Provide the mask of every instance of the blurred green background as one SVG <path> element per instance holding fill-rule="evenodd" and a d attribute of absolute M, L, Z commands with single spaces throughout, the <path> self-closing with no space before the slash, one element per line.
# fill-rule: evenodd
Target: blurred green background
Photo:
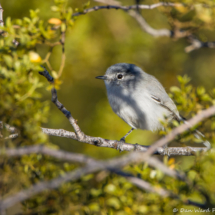
<path fill-rule="evenodd" d="M 177 76 L 187 74 L 191 79 L 191 83 L 195 86 L 203 86 L 210 91 L 214 86 L 215 73 L 214 70 L 215 50 L 202 48 L 189 53 L 185 53 L 184 48 L 190 44 L 184 39 L 175 40 L 170 38 L 163 37 L 155 38 L 142 31 L 137 22 L 122 10 L 101 10 L 77 17 L 73 28 L 68 30 L 66 34 L 65 48 L 66 52 L 66 63 L 61 80 L 63 83 L 58 91 L 59 99 L 78 121 L 81 128 L 86 134 L 93 136 L 98 136 L 109 139 L 119 139 L 131 128 L 112 112 L 107 100 L 105 86 L 102 81 L 95 79 L 96 76 L 104 74 L 107 68 L 113 64 L 123 62 L 132 63 L 137 65 L 158 79 L 169 93 L 170 86 L 178 85 Z M 50 0 L 36 0 L 30 1 L 22 0 L 18 1 L 12 0 L 0 2 L 4 10 L 4 18 L 9 16 L 13 19 L 29 16 L 29 9 L 41 9 L 39 14 L 45 21 L 51 17 L 59 17 L 49 9 L 54 2 Z M 82 152 L 97 158 L 105 158 L 112 157 L 118 154 L 117 150 L 96 147 L 69 139 L 57 137 L 50 137 L 50 140 L 61 148 L 69 151 Z M 168 17 L 159 8 L 152 10 L 143 10 L 142 14 L 149 24 L 155 28 L 170 28 Z M 48 122 L 44 127 L 55 128 L 61 128 L 72 131 L 72 127 L 60 111 L 52 104 Z M 136 130 L 127 138 L 127 142 L 148 145 L 157 139 L 157 134 L 148 131 Z M 60 65 L 60 60 L 61 47 L 55 47 L 49 61 L 56 72 Z M 204 28 L 196 31 L 196 35 L 210 41 L 215 39 L 214 32 Z M 82 0 L 76 1 L 69 0 L 68 4 L 75 12 L 75 8 L 82 8 L 87 1 Z M 40 90 L 42 93 L 41 101 L 50 100 L 52 94 L 44 87 Z M 37 49 L 41 57 L 44 58 L 47 50 L 44 46 L 38 44 Z M 134 1 L 129 0 L 121 2 L 125 5 L 129 5 L 134 4 Z M 91 1 L 90 7 L 100 4 L 95 2 Z M 146 4 L 154 3 L 151 1 L 141 1 Z M 44 78 L 43 82 L 48 86 L 48 84 Z"/>

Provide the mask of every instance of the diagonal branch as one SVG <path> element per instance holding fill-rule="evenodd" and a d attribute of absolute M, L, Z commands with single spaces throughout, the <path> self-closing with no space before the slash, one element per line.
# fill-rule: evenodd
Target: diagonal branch
<path fill-rule="evenodd" d="M 83 164 L 84 163 L 90 164 L 94 162 L 95 163 L 101 163 L 104 161 L 98 161 L 87 156 L 81 154 L 68 152 L 61 150 L 55 150 L 42 145 L 34 145 L 36 146 L 31 146 L 12 149 L 0 149 L 0 154 L 9 156 L 10 157 L 16 157 L 21 156 L 26 154 L 39 153 L 43 154 L 44 155 L 48 155 L 63 161 L 76 162 Z M 184 176 L 175 171 L 170 169 L 157 159 L 152 157 L 146 159 L 142 158 L 141 159 L 142 153 L 138 152 L 134 152 L 127 155 L 117 158 L 108 161 L 115 163 L 120 163 L 117 165 L 125 166 L 131 163 L 142 162 L 140 161 L 145 161 L 150 165 L 161 170 L 162 171 L 166 174 L 172 177 L 177 178 L 184 180 Z"/>
<path fill-rule="evenodd" d="M 23 155 L 32 154 L 37 154 L 39 153 L 44 155 L 48 155 L 55 158 L 63 161 L 76 162 L 82 164 L 93 162 L 95 162 L 95 159 L 93 159 L 87 156 L 82 154 L 69 152 L 61 150 L 55 150 L 50 148 L 43 145 L 36 145 L 32 146 L 29 146 L 11 149 L 5 149 L 0 148 L 0 155 L 5 155 L 9 157 L 19 157 Z"/>
<path fill-rule="evenodd" d="M 141 14 L 136 11 L 132 11 L 134 10 L 128 12 L 129 15 L 136 19 L 136 20 L 140 25 L 142 29 L 142 30 L 151 35 L 155 37 L 165 36 L 169 37 L 173 34 L 172 33 L 170 30 L 166 29 L 160 29 L 158 30 L 151 27 L 145 20 L 141 15 Z"/>
<path fill-rule="evenodd" d="M 62 49 L 61 64 L 59 70 L 57 78 L 59 78 L 62 74 L 63 70 L 65 66 L 66 57 L 65 50 L 65 43 L 66 29 L 63 31 L 61 28 L 61 38 L 60 42 L 62 47 Z M 64 23 L 65 25 L 65 22 Z"/>
<path fill-rule="evenodd" d="M 2 121 L 0 121 L 0 130 L 4 129 L 4 128 L 11 133 L 13 133 L 17 132 L 17 129 L 15 127 L 11 126 L 8 124 L 7 124 Z"/>
<path fill-rule="evenodd" d="M 200 113 L 195 116 L 189 120 L 188 120 L 186 124 L 183 124 L 175 128 L 168 134 L 164 137 L 159 140 L 152 145 L 151 146 L 147 151 L 145 154 L 149 156 L 150 155 L 151 155 L 156 151 L 157 147 L 161 147 L 165 145 L 171 141 L 174 140 L 175 137 L 184 132 L 188 130 L 194 126 L 198 123 L 202 121 L 207 118 L 211 117 L 211 116 L 215 115 L 215 105 L 214 105 L 209 108 L 200 112 Z"/>
<path fill-rule="evenodd" d="M 3 211 L 8 208 L 17 203 L 25 200 L 45 190 L 58 188 L 62 184 L 70 181 L 74 181 L 80 178 L 84 175 L 102 170 L 108 170 L 124 177 L 133 184 L 140 188 L 149 192 L 153 192 L 158 194 L 164 197 L 168 196 L 174 198 L 179 199 L 186 204 L 194 205 L 203 208 L 205 207 L 205 204 L 196 203 L 186 199 L 182 201 L 179 196 L 172 193 L 162 188 L 155 188 L 149 183 L 139 178 L 137 178 L 130 174 L 121 171 L 119 168 L 121 168 L 128 164 L 136 162 L 141 157 L 142 160 L 145 160 L 142 153 L 134 153 L 134 152 L 122 157 L 109 160 L 105 162 L 101 161 L 99 162 L 89 157 L 86 158 L 85 156 L 79 154 L 71 153 L 66 152 L 66 157 L 64 152 L 57 150 L 53 150 L 46 147 L 36 146 L 10 150 L 3 151 L 8 155 L 13 156 L 22 155 L 26 153 L 33 152 L 33 153 L 40 152 L 44 152 L 49 155 L 56 157 L 57 153 L 61 154 L 58 158 L 65 160 L 67 159 L 80 162 L 86 162 L 87 166 L 69 172 L 62 176 L 53 179 L 49 181 L 41 182 L 38 183 L 25 190 L 23 190 L 14 195 L 12 195 L 1 201 L 0 202 L 0 210 Z M 170 169 L 158 160 L 154 158 L 149 157 L 146 162 L 162 171 L 166 174 L 172 177 L 177 178 L 186 182 L 187 180 L 184 175 Z M 69 157 L 68 155 L 72 155 Z"/>
<path fill-rule="evenodd" d="M 17 203 L 25 200 L 45 190 L 49 189 L 53 189 L 58 187 L 62 184 L 69 181 L 74 181 L 85 175 L 90 173 L 94 173 L 101 170 L 107 170 L 111 171 L 116 172 L 121 175 L 126 175 L 127 179 L 142 189 L 145 189 L 151 192 L 156 192 L 161 195 L 167 195 L 168 193 L 161 189 L 155 189 L 147 182 L 145 182 L 140 179 L 136 179 L 132 176 L 118 170 L 116 169 L 121 168 L 130 163 L 136 162 L 136 155 L 140 156 L 140 153 L 131 153 L 128 155 L 117 158 L 112 159 L 105 162 L 101 161 L 99 162 L 90 158 L 84 160 L 82 159 L 83 155 L 77 154 L 74 160 L 77 161 L 77 157 L 81 156 L 80 157 L 81 162 L 83 161 L 88 162 L 86 166 L 67 173 L 64 175 L 56 178 L 50 181 L 40 182 L 34 185 L 28 189 L 21 191 L 16 194 L 9 197 L 5 199 L 0 202 L 0 209 L 3 210 Z M 149 158 L 147 162 L 158 168 L 166 174 L 170 175 L 171 177 L 175 177 L 184 180 L 184 176 L 179 174 L 175 171 L 170 169 L 158 160 L 153 158 Z M 30 147 L 24 149 L 5 150 L 6 154 L 14 156 L 17 155 L 21 155 L 26 152 L 29 152 Z M 53 155 L 59 152 L 62 156 L 62 151 L 53 153 L 53 150 L 49 149 L 49 155 Z M 31 148 L 34 152 L 38 151 L 39 147 L 31 147 Z M 47 148 L 45 147 L 42 149 L 40 146 L 41 151 L 46 151 L 47 153 Z M 75 153 L 71 153 L 71 157 L 73 157 Z M 66 157 L 60 157 L 65 160 Z"/>
<path fill-rule="evenodd" d="M 215 42 L 203 42 L 199 40 L 192 35 L 191 34 L 188 38 L 188 40 L 191 44 L 185 48 L 185 52 L 189 53 L 190 52 L 197 49 L 202 48 L 215 48 Z"/>
<path fill-rule="evenodd" d="M 84 134 L 81 130 L 76 121 L 72 116 L 70 112 L 63 106 L 63 104 L 58 101 L 57 92 L 55 88 L 53 87 L 51 91 L 52 95 L 52 101 L 57 107 L 68 119 L 70 123 L 73 127 L 78 140 L 82 140 L 83 139 L 85 135 Z M 50 83 L 54 84 L 54 79 L 49 73 L 44 66 L 44 71 L 38 73 L 44 76 Z"/>

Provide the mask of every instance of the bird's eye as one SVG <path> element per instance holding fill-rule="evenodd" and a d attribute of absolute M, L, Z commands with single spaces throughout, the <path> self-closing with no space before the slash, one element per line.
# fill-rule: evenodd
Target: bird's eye
<path fill-rule="evenodd" d="M 123 77 L 123 75 L 122 74 L 118 74 L 117 77 L 118 79 L 122 79 Z"/>

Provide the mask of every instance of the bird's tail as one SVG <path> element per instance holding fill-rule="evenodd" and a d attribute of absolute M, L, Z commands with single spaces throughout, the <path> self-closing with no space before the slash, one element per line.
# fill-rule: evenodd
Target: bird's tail
<path fill-rule="evenodd" d="M 211 147 L 211 145 L 209 141 L 205 140 L 202 139 L 205 139 L 205 137 L 200 131 L 196 130 L 194 130 L 194 135 L 197 139 L 203 140 L 202 144 L 203 142 L 204 146 L 208 148 L 209 150 Z M 180 116 L 180 121 L 181 121 L 185 124 L 191 125 L 190 124 L 187 120 L 186 122 L 186 119 L 184 117 Z"/>

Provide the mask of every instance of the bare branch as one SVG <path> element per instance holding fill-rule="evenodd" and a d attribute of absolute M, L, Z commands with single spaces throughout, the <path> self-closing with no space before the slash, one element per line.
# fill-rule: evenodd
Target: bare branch
<path fill-rule="evenodd" d="M 121 5 L 121 2 L 114 0 L 94 0 L 95 2 L 99 2 L 104 4 L 113 5 Z"/>
<path fill-rule="evenodd" d="M 84 134 L 81 130 L 76 121 L 72 116 L 70 112 L 59 102 L 57 96 L 57 92 L 55 88 L 53 87 L 51 91 L 52 93 L 52 101 L 58 108 L 68 119 L 70 123 L 73 127 L 77 136 L 78 140 L 82 140 L 83 139 L 85 135 Z M 54 83 L 54 78 L 51 77 L 51 76 L 45 68 L 43 66 L 44 70 L 43 72 L 38 72 L 42 75 L 51 83 Z"/>
<path fill-rule="evenodd" d="M 97 6 L 84 10 L 85 11 L 75 13 L 72 15 L 73 17 L 86 14 L 92 12 L 99 10 L 106 9 L 121 9 L 126 11 L 134 9 L 154 9 L 161 6 L 170 7 L 180 6 L 184 6 L 183 4 L 177 3 L 161 2 L 158 3 L 150 5 L 133 5 L 129 6 L 113 5 Z"/>
<path fill-rule="evenodd" d="M 12 157 L 23 156 L 21 155 L 36 153 L 40 153 L 42 154 L 51 156 L 56 158 L 60 160 L 74 162 L 91 164 L 101 162 L 103 161 L 96 161 L 96 160 L 89 157 L 81 154 L 68 152 L 61 150 L 54 150 L 49 148 L 42 145 L 37 145 L 35 146 L 31 146 L 13 149 L 0 149 L 0 154 L 5 155 Z M 167 167 L 161 162 L 158 159 L 150 157 L 146 159 L 144 158 L 140 158 L 142 157 L 142 153 L 137 152 L 133 152 L 128 155 L 117 158 L 111 160 L 108 162 L 112 162 L 116 163 L 119 162 L 118 166 L 121 165 L 122 167 L 131 163 L 145 161 L 150 165 L 161 170 L 162 171 L 166 174 L 170 176 L 175 178 L 176 177 L 184 180 L 184 176 L 179 174 L 175 171 L 170 169 Z"/>
<path fill-rule="evenodd" d="M 45 58 L 42 62 L 42 63 L 46 63 L 47 67 L 48 65 L 49 70 L 53 71 L 52 67 L 49 61 L 49 59 L 51 55 L 53 48 L 53 46 L 50 46 L 48 53 L 47 53 Z"/>
<path fill-rule="evenodd" d="M 4 137 L 5 141 L 7 139 L 13 139 L 18 137 L 20 135 L 17 133 L 13 134 L 12 134 L 7 137 Z"/>
<path fill-rule="evenodd" d="M 0 202 L 0 210 L 4 210 L 19 202 L 21 202 L 45 190 L 58 188 L 60 185 L 69 181 L 74 181 L 78 179 L 84 175 L 91 173 L 93 173 L 101 169 L 103 169 L 103 165 L 96 164 L 96 165 L 87 166 L 82 168 L 77 169 L 68 173 L 63 176 L 54 179 L 50 181 L 37 183 L 28 189 L 26 190 L 21 191 L 16 194 L 11 196 Z M 138 184 L 140 188 L 145 189 L 156 192 L 154 191 L 156 190 L 151 187 L 147 186 L 149 184 L 142 181 L 140 183 L 140 180 L 136 181 L 135 182 L 134 178 L 130 178 L 130 181 L 136 183 L 134 184 Z M 108 168 L 108 164 L 106 167 Z"/>
<path fill-rule="evenodd" d="M 81 154 L 63 151 L 64 150 L 55 150 L 42 145 L 35 145 L 37 146 L 32 146 L 24 147 L 13 149 L 0 149 L 0 154 L 9 156 L 10 157 L 15 157 L 25 155 L 27 154 L 38 153 L 51 156 L 60 160 L 74 162 L 92 164 L 101 163 L 104 161 L 98 161 L 87 156 Z M 141 162 L 144 161 L 148 163 L 151 166 L 159 169 L 167 175 L 172 176 L 170 177 L 178 178 L 182 180 L 185 180 L 184 175 L 180 174 L 179 173 L 175 171 L 170 169 L 157 159 L 152 157 L 146 158 L 148 159 L 142 158 L 142 153 L 136 152 L 134 152 L 127 155 L 107 161 L 111 163 L 115 163 L 119 162 L 117 166 L 121 167 L 125 166 L 131 163 Z"/>
<path fill-rule="evenodd" d="M 58 187 L 62 184 L 69 181 L 74 181 L 87 174 L 102 170 L 107 170 L 115 172 L 120 172 L 116 169 L 137 161 L 137 157 L 138 159 L 144 154 L 136 152 L 134 152 L 127 155 L 119 158 L 115 158 L 105 162 L 99 161 L 91 160 L 91 162 L 87 162 L 86 166 L 67 173 L 64 175 L 47 182 L 40 182 L 34 185 L 28 189 L 21 191 L 14 195 L 5 199 L 0 202 L 0 210 L 4 210 L 9 207 L 17 203 L 25 200 L 45 190 L 49 189 L 53 189 Z M 185 179 L 184 175 L 180 174 L 174 170 L 170 169 L 158 160 L 154 158 L 150 158 L 146 161 L 150 164 L 158 166 L 158 168 L 166 174 L 170 175 L 172 177 L 178 178 L 182 180 L 186 180 Z M 149 184 L 136 179 L 136 181 L 132 176 L 129 180 L 136 185 L 138 185 L 141 189 L 145 189 L 152 192 L 156 192 L 156 190 L 151 187 L 152 186 L 148 187 Z M 21 155 L 26 152 L 29 152 L 29 149 L 19 149 L 16 154 L 16 150 L 12 151 L 7 149 L 8 155 L 13 155 L 17 154 Z M 164 195 L 167 195 L 164 190 L 159 190 L 158 188 L 157 193 Z M 35 151 L 37 151 L 39 147 L 35 147 Z M 52 152 L 47 154 L 54 154 Z M 45 147 L 43 148 L 47 151 Z M 59 152 L 56 152 L 55 155 Z M 53 150 L 49 150 L 49 152 L 51 151 Z"/>
<path fill-rule="evenodd" d="M 178 150 L 174 148 L 172 150 L 164 149 L 161 147 L 173 140 L 178 135 L 191 128 L 196 124 L 202 120 L 214 114 L 215 105 L 212 108 L 213 111 L 210 111 L 211 109 L 204 111 L 197 115 L 197 121 L 195 117 L 194 124 L 191 118 L 186 124 L 182 125 L 172 130 L 166 137 L 162 138 L 152 145 L 149 150 L 144 146 L 136 144 L 134 145 L 122 142 L 122 141 L 111 140 L 107 140 L 99 137 L 93 137 L 85 135 L 80 129 L 75 119 L 71 115 L 69 111 L 58 101 L 57 96 L 57 91 L 53 86 L 52 93 L 52 101 L 58 108 L 68 118 L 74 129 L 76 133 L 66 131 L 61 129 L 57 130 L 53 129 L 42 128 L 43 132 L 51 135 L 58 136 L 62 136 L 74 139 L 83 142 L 102 147 L 116 148 L 120 145 L 121 150 L 131 151 L 132 149 L 138 151 L 147 151 L 146 153 L 148 156 L 152 154 L 163 154 L 163 155 L 167 154 L 168 156 L 172 155 L 177 152 L 177 155 L 193 155 L 197 151 L 206 151 L 208 148 L 194 148 L 189 147 L 181 148 Z M 49 82 L 54 83 L 54 80 L 44 67 L 44 71 L 39 73 L 46 77 Z M 201 117 L 206 114 L 206 117 Z"/>
<path fill-rule="evenodd" d="M 95 159 L 93 159 L 89 157 L 82 154 L 74 153 L 61 150 L 55 150 L 47 147 L 43 145 L 36 145 L 34 146 L 30 146 L 12 149 L 0 149 L 0 154 L 2 155 L 6 155 L 10 157 L 16 157 L 24 155 L 31 154 L 35 153 L 35 154 L 39 153 L 44 155 L 48 155 L 60 160 L 64 161 L 75 162 L 83 164 L 92 162 L 96 162 Z"/>
<path fill-rule="evenodd" d="M 42 128 L 42 130 L 45 134 L 53 136 L 56 136 L 70 138 L 76 140 L 80 142 L 86 143 L 100 147 L 105 147 L 110 148 L 117 149 L 118 144 L 121 145 L 121 150 L 124 151 L 133 151 L 146 152 L 150 146 L 146 146 L 137 144 L 125 143 L 121 141 L 104 139 L 100 137 L 94 137 L 86 135 L 85 135 L 84 139 L 80 140 L 78 140 L 75 133 L 61 129 Z M 198 152 L 204 151 L 205 153 L 208 149 L 205 147 L 167 147 L 169 148 L 158 147 L 154 153 L 155 154 L 159 155 L 178 156 L 190 156 L 194 155 Z"/>
<path fill-rule="evenodd" d="M 170 30 L 166 29 L 161 29 L 157 30 L 151 27 L 140 14 L 136 11 L 129 11 L 128 14 L 137 20 L 137 21 L 140 25 L 143 30 L 147 33 L 155 37 L 164 36 L 170 37 L 172 34 Z"/>
<path fill-rule="evenodd" d="M 65 54 L 65 34 L 66 32 L 61 30 L 61 38 L 60 42 L 62 47 L 62 52 L 61 63 L 60 68 L 58 73 L 58 77 L 56 78 L 59 78 L 62 74 L 63 70 L 65 66 L 66 55 Z"/>
<path fill-rule="evenodd" d="M 17 130 L 15 127 L 8 125 L 10 124 L 3 123 L 3 121 L 0 121 L 0 130 L 2 130 L 4 128 L 10 132 L 10 133 L 14 133 L 18 131 Z"/>
<path fill-rule="evenodd" d="M 0 3 L 0 26 L 3 27 L 4 26 L 3 15 L 3 11 L 4 11 Z M 14 41 L 12 41 L 15 46 L 18 46 L 19 44 L 19 42 L 14 39 L 12 40 Z M 0 29 L 0 34 L 3 34 L 4 32 L 4 31 Z"/>
<path fill-rule="evenodd" d="M 150 183 L 139 178 L 135 177 L 131 174 L 126 173 L 119 170 L 115 171 L 111 171 L 117 174 L 126 178 L 127 180 L 141 189 L 146 191 L 156 193 L 163 197 L 172 196 L 176 196 L 174 195 L 170 192 L 162 188 L 156 187 L 158 188 L 153 187 Z"/>
<path fill-rule="evenodd" d="M 141 179 L 137 178 L 132 175 L 123 172 L 117 169 L 134 162 L 142 160 L 146 160 L 142 153 L 133 152 L 125 156 L 120 157 L 109 160 L 105 162 L 101 161 L 100 162 L 88 157 L 79 154 L 64 152 L 57 150 L 55 151 L 46 147 L 37 146 L 28 147 L 19 149 L 11 149 L 2 151 L 9 156 L 20 156 L 27 153 L 27 154 L 31 152 L 36 153 L 42 153 L 50 155 L 60 159 L 73 161 L 83 163 L 81 162 L 85 162 L 88 164 L 86 166 L 67 173 L 64 175 L 47 182 L 41 182 L 34 185 L 26 190 L 21 191 L 16 194 L 6 198 L 0 202 L 0 210 L 3 211 L 9 207 L 17 203 L 25 200 L 45 190 L 50 189 L 58 188 L 62 184 L 69 181 L 74 181 L 87 174 L 102 170 L 108 170 L 124 177 L 129 181 L 140 188 L 149 192 L 154 192 L 164 197 L 171 196 L 169 197 L 180 199 L 178 195 L 174 195 L 169 191 L 165 190 L 162 188 L 155 188 L 149 183 Z M 154 158 L 150 157 L 147 160 L 150 165 L 155 166 L 169 176 L 177 178 L 184 181 L 187 181 L 185 176 L 175 171 L 170 169 L 158 160 Z M 182 200 L 185 204 L 189 204 L 201 207 L 205 207 L 205 204 L 201 204 L 187 200 Z M 60 156 L 56 155 L 60 153 Z"/>
<path fill-rule="evenodd" d="M 182 133 L 196 125 L 198 123 L 209 117 L 210 117 L 215 114 L 215 105 L 207 109 L 202 111 L 198 114 L 189 120 L 188 120 L 186 124 L 183 124 L 175 128 L 168 134 L 164 137 L 159 140 L 152 145 L 150 147 L 145 154 L 147 155 L 151 155 L 152 154 L 156 151 L 158 147 L 161 147 L 165 145 L 171 141 L 178 135 Z"/>
<path fill-rule="evenodd" d="M 191 44 L 192 45 L 190 45 L 185 48 L 185 52 L 187 52 L 188 53 L 192 51 L 203 47 L 208 48 L 215 48 L 215 42 L 203 42 L 199 40 L 193 36 L 189 36 L 188 39 Z"/>
<path fill-rule="evenodd" d="M 203 42 L 197 39 L 193 36 L 191 31 L 187 30 L 183 30 L 177 29 L 173 30 L 165 29 L 158 29 L 158 30 L 151 27 L 141 15 L 138 11 L 142 9 L 154 9 L 161 6 L 170 7 L 185 6 L 187 5 L 179 3 L 161 2 L 150 5 L 139 5 L 139 4 L 128 6 L 122 6 L 119 4 L 116 3 L 118 2 L 113 1 L 110 6 L 109 1 L 105 0 L 98 0 L 98 2 L 100 2 L 108 4 L 108 5 L 102 6 L 95 6 L 95 7 L 84 10 L 85 11 L 75 13 L 72 15 L 73 17 L 89 13 L 95 11 L 105 9 L 121 9 L 127 12 L 131 16 L 136 19 L 136 20 L 140 25 L 142 29 L 143 30 L 147 33 L 155 37 L 165 36 L 175 38 L 188 38 L 188 39 L 191 44 L 185 48 L 185 52 L 190 52 L 196 49 L 203 48 L 201 47 L 211 48 L 215 48 L 215 42 Z M 137 11 L 133 11 L 135 10 L 133 9 L 139 10 Z"/>
<path fill-rule="evenodd" d="M 4 26 L 3 17 L 3 9 L 0 3 L 0 26 L 4 27 L 2 26 Z M 0 31 L 1 33 L 2 31 L 3 30 Z"/>

